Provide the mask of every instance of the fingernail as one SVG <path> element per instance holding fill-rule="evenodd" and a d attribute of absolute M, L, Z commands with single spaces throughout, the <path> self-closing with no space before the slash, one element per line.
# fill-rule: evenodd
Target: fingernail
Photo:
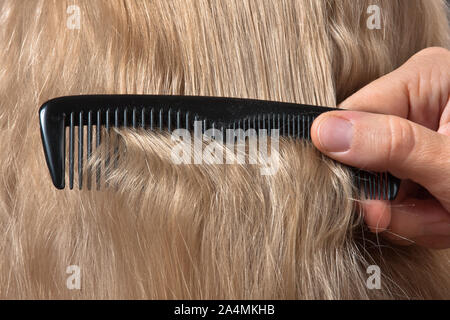
<path fill-rule="evenodd" d="M 441 222 L 442 223 L 438 223 L 426 224 L 422 226 L 421 235 L 425 236 L 429 236 L 433 235 L 438 236 L 450 236 L 450 224 Z"/>
<path fill-rule="evenodd" d="M 353 134 L 353 127 L 351 122 L 343 118 L 330 116 L 324 120 L 320 123 L 318 131 L 319 141 L 322 147 L 325 151 L 332 152 L 342 152 L 348 150 L 350 147 Z"/>

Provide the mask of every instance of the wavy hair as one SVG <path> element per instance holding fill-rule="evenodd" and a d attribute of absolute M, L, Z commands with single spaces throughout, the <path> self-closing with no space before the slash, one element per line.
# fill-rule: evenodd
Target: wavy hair
<path fill-rule="evenodd" d="M 0 136 L 0 253 L 0 298 L 148 298 L 355 299 L 450 298 L 449 259 L 446 251 L 433 251 L 415 246 L 397 247 L 370 233 L 363 223 L 358 205 L 360 198 L 346 169 L 318 153 L 308 142 L 280 140 L 280 168 L 274 176 L 262 176 L 254 165 L 176 165 L 169 159 L 173 142 L 168 135 L 136 131 L 118 131 L 127 151 L 109 178 L 119 189 L 68 191 L 55 190 L 49 178 L 40 142 L 37 109 L 45 101 L 59 95 L 113 93 L 206 95 L 264 99 L 333 106 L 369 82 L 399 66 L 417 51 L 430 46 L 449 47 L 449 33 L 445 2 L 440 0 L 362 0 L 230 1 L 196 0 L 100 1 L 3 0 L 0 4 Z M 75 264 L 81 269 L 81 289 L 68 290 L 66 269 Z M 378 265 L 381 271 L 381 289 L 369 289 L 366 285 L 369 265 Z M 381 17 L 381 29 L 368 29 L 369 5 L 379 6 Z M 80 14 L 80 29 L 67 28 L 67 20 L 73 13 L 67 8 L 73 4 Z"/>

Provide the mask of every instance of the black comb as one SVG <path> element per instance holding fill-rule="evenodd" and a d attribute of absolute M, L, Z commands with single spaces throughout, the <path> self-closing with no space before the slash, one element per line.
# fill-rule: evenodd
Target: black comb
<path fill-rule="evenodd" d="M 111 127 L 124 128 L 142 128 L 155 131 L 172 130 L 181 128 L 192 130 L 195 121 L 202 121 L 204 131 L 209 128 L 223 129 L 256 129 L 267 129 L 270 136 L 270 129 L 278 129 L 280 136 L 310 140 L 310 129 L 313 121 L 320 113 L 339 109 L 299 104 L 245 99 L 214 97 L 186 96 L 130 95 L 83 95 L 55 98 L 44 103 L 39 111 L 42 140 L 46 159 L 53 183 L 57 189 L 65 188 L 66 134 L 66 127 L 69 127 L 69 186 L 72 190 L 74 183 L 74 156 L 76 137 L 74 127 L 78 127 L 78 185 L 81 190 L 83 183 L 84 143 L 86 142 L 86 157 L 88 161 L 92 154 L 94 141 L 97 149 L 101 143 L 102 130 L 109 132 Z M 376 173 L 352 168 L 357 186 L 366 198 L 391 200 L 395 198 L 401 181 L 388 173 Z M 92 172 L 87 167 L 87 189 L 91 188 Z M 97 168 L 96 173 L 97 188 L 100 187 L 101 168 Z M 105 162 L 106 171 L 111 160 L 108 153 Z M 93 126 L 97 127 L 94 138 L 93 134 Z M 84 130 L 85 126 L 87 130 L 85 137 Z M 117 153 L 117 145 L 113 152 Z"/>

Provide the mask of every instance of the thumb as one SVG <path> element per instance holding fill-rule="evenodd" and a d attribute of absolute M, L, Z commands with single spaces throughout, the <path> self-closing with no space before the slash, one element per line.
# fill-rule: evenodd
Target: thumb
<path fill-rule="evenodd" d="M 328 112 L 321 115 L 314 121 L 311 130 L 312 141 L 318 149 L 330 157 L 340 162 L 363 169 L 378 171 L 388 171 L 399 178 L 412 180 L 426 188 L 450 212 L 450 137 L 436 132 L 405 119 L 396 116 L 344 110 Z"/>

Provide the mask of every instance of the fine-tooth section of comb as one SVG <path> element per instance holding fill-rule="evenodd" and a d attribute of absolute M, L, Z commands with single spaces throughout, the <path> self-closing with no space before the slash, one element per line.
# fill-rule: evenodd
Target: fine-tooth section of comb
<path fill-rule="evenodd" d="M 74 176 L 74 135 L 75 117 L 73 112 L 71 112 L 70 115 L 69 139 L 69 185 L 70 189 L 73 189 L 73 185 L 74 179 L 73 174 Z"/>
<path fill-rule="evenodd" d="M 370 199 L 386 199 L 390 200 L 394 199 L 397 194 L 400 183 L 400 179 L 393 176 L 386 172 L 379 173 L 377 172 L 364 171 L 356 168 L 352 168 L 355 180 L 356 185 L 358 189 L 365 198 Z"/>
<path fill-rule="evenodd" d="M 75 149 L 77 145 L 78 186 L 81 190 L 85 184 L 91 190 L 94 175 L 97 191 L 102 185 L 102 172 L 108 178 L 112 166 L 116 168 L 119 156 L 119 139 L 111 136 L 111 128 L 139 128 L 159 132 L 166 131 L 170 133 L 176 129 L 186 129 L 192 131 L 196 128 L 195 121 L 200 121 L 202 134 L 209 129 L 219 130 L 225 140 L 226 129 L 254 130 L 257 135 L 264 129 L 269 137 L 273 130 L 278 130 L 279 135 L 287 138 L 311 140 L 310 129 L 315 118 L 322 113 L 337 109 L 326 107 L 246 99 L 191 96 L 123 95 L 88 95 L 55 98 L 44 103 L 39 111 L 42 138 L 46 160 L 53 183 L 59 189 L 63 189 L 65 185 L 66 141 L 66 127 L 68 127 L 68 161 L 69 189 L 74 188 L 75 163 Z M 363 196 L 372 199 L 394 199 L 398 191 L 400 180 L 387 173 L 375 173 L 352 168 L 355 183 Z M 91 159 L 94 151 L 104 146 L 101 152 L 105 152 L 104 170 L 101 163 L 96 163 L 94 169 L 85 164 Z M 74 131 L 78 128 L 78 136 Z M 103 182 L 107 186 L 107 178 Z"/>
<path fill-rule="evenodd" d="M 100 146 L 101 142 L 101 118 L 102 114 L 101 110 L 98 110 L 97 112 L 97 116 L 96 135 L 96 148 L 97 150 Z M 101 169 L 101 165 L 99 164 L 97 164 L 96 169 L 96 185 L 98 191 L 100 188 Z"/>
<path fill-rule="evenodd" d="M 78 130 L 79 134 L 78 141 L 78 171 L 79 177 L 78 181 L 80 190 L 82 189 L 83 169 L 83 148 L 84 132 L 83 113 L 81 110 L 79 113 L 79 123 Z M 62 180 L 59 177 L 59 173 L 57 173 L 57 177 L 58 181 Z M 63 177 L 62 182 L 63 183 L 62 188 L 64 188 L 64 179 Z M 64 175 L 64 172 L 60 173 Z M 52 180 L 55 182 L 55 179 Z M 64 165 L 64 161 L 63 159 L 63 163 Z M 53 178 L 53 173 L 52 176 Z"/>
<path fill-rule="evenodd" d="M 87 161 L 91 160 L 92 152 L 92 111 L 88 111 L 88 117 L 87 136 Z M 91 169 L 88 165 L 87 168 L 87 187 L 89 191 L 91 188 Z"/>

